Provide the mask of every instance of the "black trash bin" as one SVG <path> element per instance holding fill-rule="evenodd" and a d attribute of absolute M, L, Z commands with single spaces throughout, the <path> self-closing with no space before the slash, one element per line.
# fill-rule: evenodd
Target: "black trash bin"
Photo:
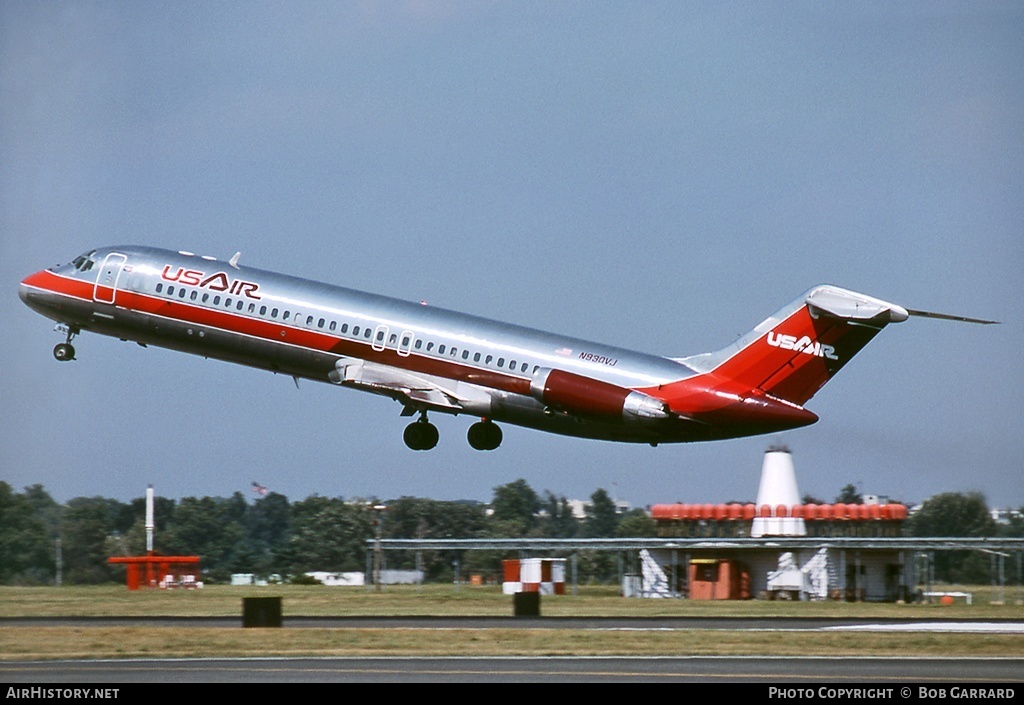
<path fill-rule="evenodd" d="M 282 627 L 282 597 L 244 597 L 243 602 L 243 627 Z"/>
<path fill-rule="evenodd" d="M 540 592 L 518 592 L 514 594 L 514 616 L 519 617 L 540 617 Z"/>

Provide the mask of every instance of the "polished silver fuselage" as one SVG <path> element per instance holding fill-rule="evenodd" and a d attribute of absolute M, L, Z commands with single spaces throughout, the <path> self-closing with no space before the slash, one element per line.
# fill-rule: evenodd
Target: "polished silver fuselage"
<path fill-rule="evenodd" d="M 680 418 L 610 420 L 557 412 L 529 393 L 537 371 L 559 369 L 628 389 L 651 388 L 695 375 L 695 371 L 678 361 L 378 295 L 371 294 L 206 257 L 146 247 L 124 246 L 98 249 L 73 263 L 43 271 L 21 283 L 21 297 L 35 310 L 69 327 L 255 367 L 291 376 L 355 387 L 400 400 L 408 413 L 426 410 L 477 416 L 568 435 L 648 443 L 700 440 L 716 436 L 711 430 Z"/>

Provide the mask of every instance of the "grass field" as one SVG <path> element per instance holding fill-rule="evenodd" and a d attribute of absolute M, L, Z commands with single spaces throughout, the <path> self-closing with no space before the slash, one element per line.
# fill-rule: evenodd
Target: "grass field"
<path fill-rule="evenodd" d="M 480 630 L 462 629 L 435 630 L 351 628 L 241 629 L 241 598 L 252 596 L 281 596 L 283 616 L 513 616 L 512 599 L 497 588 L 443 585 L 389 587 L 379 593 L 359 587 L 287 586 L 258 587 L 213 586 L 191 591 L 146 590 L 129 592 L 122 586 L 24 588 L 0 587 L 0 617 L 203 616 L 238 616 L 239 628 L 185 628 L 177 626 L 51 627 L 0 625 L 0 659 L 118 658 L 139 657 L 352 655 L 720 655 L 743 654 L 884 656 L 1024 656 L 1024 634 L 880 633 L 712 630 L 630 631 L 508 628 Z M 543 617 L 574 616 L 711 616 L 766 617 L 772 616 L 906 618 L 932 621 L 964 618 L 982 622 L 1006 618 L 1024 621 L 1024 610 L 1015 591 L 1004 592 L 1005 604 L 994 603 L 990 587 L 972 587 L 974 605 L 894 604 L 747 601 L 699 602 L 683 600 L 623 599 L 615 588 L 585 587 L 575 596 L 543 596 L 540 609 Z"/>

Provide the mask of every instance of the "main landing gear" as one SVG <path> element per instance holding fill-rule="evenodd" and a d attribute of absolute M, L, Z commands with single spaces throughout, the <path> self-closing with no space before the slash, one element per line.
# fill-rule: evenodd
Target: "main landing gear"
<path fill-rule="evenodd" d="M 438 429 L 427 418 L 426 411 L 421 411 L 420 418 L 407 426 L 404 432 L 404 442 L 411 450 L 429 450 L 435 448 L 439 439 Z M 502 430 L 487 418 L 472 425 L 468 432 L 468 441 L 472 448 L 483 451 L 494 450 L 502 443 Z"/>
<path fill-rule="evenodd" d="M 75 327 L 67 327 L 67 333 L 66 342 L 56 345 L 53 350 L 53 354 L 56 360 L 63 362 L 75 359 L 75 349 L 70 343 L 80 331 Z"/>
<path fill-rule="evenodd" d="M 439 438 L 439 433 L 436 427 L 431 423 L 427 419 L 425 410 L 421 414 L 420 419 L 408 425 L 404 432 L 404 441 L 409 448 L 413 450 L 430 450 L 436 446 Z"/>
<path fill-rule="evenodd" d="M 499 447 L 502 441 L 503 435 L 500 427 L 487 419 L 481 421 L 473 424 L 468 431 L 468 441 L 472 448 L 483 451 L 493 450 Z"/>

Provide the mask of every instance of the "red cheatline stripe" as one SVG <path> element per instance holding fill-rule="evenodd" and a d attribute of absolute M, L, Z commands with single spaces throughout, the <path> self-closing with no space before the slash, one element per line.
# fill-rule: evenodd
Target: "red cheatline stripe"
<path fill-rule="evenodd" d="M 252 318 L 236 313 L 209 308 L 186 301 L 180 301 L 119 289 L 116 295 L 116 305 L 125 309 L 178 321 L 227 331 L 272 342 L 282 343 L 315 351 L 368 359 L 411 371 L 465 380 L 476 384 L 523 394 L 529 394 L 529 380 L 462 364 L 418 355 L 399 356 L 395 350 L 375 351 L 371 357 L 366 353 L 370 343 L 351 340 L 278 322 Z M 48 292 L 88 302 L 93 302 L 94 284 L 44 270 L 26 278 L 22 284 Z M 247 304 L 257 302 L 244 299 Z"/>

